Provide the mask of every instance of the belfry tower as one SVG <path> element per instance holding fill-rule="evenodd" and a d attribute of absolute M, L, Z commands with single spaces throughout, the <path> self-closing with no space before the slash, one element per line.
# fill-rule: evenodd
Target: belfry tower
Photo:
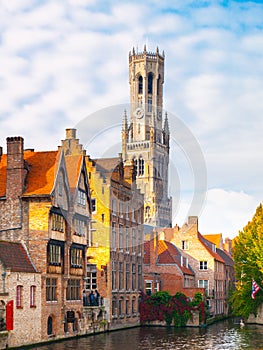
<path fill-rule="evenodd" d="M 165 58 L 164 53 L 159 54 L 158 46 L 155 53 L 147 52 L 145 45 L 143 53 L 135 53 L 135 50 L 129 53 L 129 73 L 130 95 L 130 117 L 128 122 L 126 111 L 124 112 L 122 130 L 122 150 L 123 160 L 133 160 L 135 165 L 136 177 L 136 183 L 145 197 L 145 224 L 156 227 L 170 227 L 172 222 L 172 200 L 168 196 L 168 175 L 169 153 L 169 141 L 170 135 L 167 114 L 163 115 L 163 93 L 164 71 L 164 62 Z"/>

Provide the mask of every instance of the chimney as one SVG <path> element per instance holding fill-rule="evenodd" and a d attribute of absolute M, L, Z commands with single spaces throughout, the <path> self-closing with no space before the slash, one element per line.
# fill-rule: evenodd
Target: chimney
<path fill-rule="evenodd" d="M 150 266 L 154 267 L 156 265 L 156 261 L 158 257 L 158 232 L 159 231 L 155 230 L 151 233 L 150 246 Z"/>
<path fill-rule="evenodd" d="M 24 186 L 25 172 L 26 172 L 24 164 L 24 141 L 22 137 L 18 136 L 19 137 L 7 137 L 7 168 L 6 191 L 6 198 L 16 198 L 20 196 L 23 192 Z"/>
<path fill-rule="evenodd" d="M 76 129 L 72 128 L 67 128 L 66 131 L 66 139 L 76 139 Z"/>
<path fill-rule="evenodd" d="M 198 217 L 196 216 L 189 216 L 188 219 L 188 224 L 191 225 L 198 225 Z"/>

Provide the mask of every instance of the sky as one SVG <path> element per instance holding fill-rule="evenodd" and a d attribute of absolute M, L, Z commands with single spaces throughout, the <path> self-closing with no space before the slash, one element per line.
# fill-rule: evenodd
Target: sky
<path fill-rule="evenodd" d="M 183 225 L 189 215 L 199 215 L 199 229 L 201 233 L 222 233 L 224 237 L 234 238 L 251 218 L 263 197 L 263 85 L 263 1 L 197 1 L 183 0 L 167 1 L 147 0 L 143 1 L 55 0 L 0 0 L 0 145 L 6 150 L 6 136 L 24 136 L 25 147 L 41 151 L 57 149 L 65 135 L 65 128 L 77 128 L 77 135 L 91 157 L 115 155 L 120 151 L 120 131 L 123 112 L 129 102 L 128 56 L 133 47 L 140 52 L 146 44 L 148 51 L 155 52 L 157 47 L 165 53 L 164 108 L 168 113 L 171 133 L 170 182 L 169 188 L 174 204 L 173 224 Z M 198 203 L 192 211 L 192 202 Z"/>

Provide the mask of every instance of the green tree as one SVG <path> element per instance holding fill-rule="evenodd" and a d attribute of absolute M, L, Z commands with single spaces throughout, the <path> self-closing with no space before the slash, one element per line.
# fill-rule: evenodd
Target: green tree
<path fill-rule="evenodd" d="M 236 289 L 233 293 L 231 299 L 232 306 L 236 315 L 240 315 L 244 317 L 248 317 L 252 313 L 256 314 L 258 306 L 263 302 L 263 292 L 259 290 L 254 301 L 251 296 L 252 288 L 252 282 L 253 278 L 261 287 L 263 284 L 263 209 L 260 203 L 252 220 L 240 232 L 235 242 L 233 255 L 235 264 L 236 277 L 237 281 L 236 285 Z"/>

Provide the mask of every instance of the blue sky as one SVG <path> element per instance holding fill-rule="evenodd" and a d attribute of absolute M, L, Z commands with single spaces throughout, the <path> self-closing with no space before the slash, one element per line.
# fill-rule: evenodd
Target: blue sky
<path fill-rule="evenodd" d="M 175 186 L 171 178 L 170 191 L 179 190 L 180 196 L 175 207 L 174 222 L 182 225 L 187 217 L 195 186 L 196 176 L 190 156 L 186 152 L 175 127 L 179 119 L 201 148 L 205 164 L 203 171 L 207 186 L 206 199 L 201 203 L 198 213 L 201 233 L 221 233 L 232 238 L 249 220 L 263 197 L 262 179 L 263 175 L 262 157 L 263 141 L 263 89 L 262 85 L 263 67 L 263 1 L 148 1 L 38 0 L 0 0 L 0 90 L 0 143 L 5 149 L 6 137 L 19 134 L 25 138 L 25 147 L 40 150 L 56 149 L 65 135 L 64 128 L 88 125 L 88 131 L 78 130 L 81 142 L 88 147 L 88 152 L 92 157 L 120 151 L 119 129 L 121 122 L 123 104 L 129 103 L 128 64 L 128 53 L 133 46 L 141 52 L 145 43 L 148 50 L 155 51 L 157 46 L 165 52 L 164 108 L 169 112 L 173 138 L 175 142 L 171 157 L 171 169 L 178 174 L 179 184 Z M 111 107 L 115 112 L 104 115 L 100 111 Z M 97 142 L 90 142 L 92 135 Z"/>

